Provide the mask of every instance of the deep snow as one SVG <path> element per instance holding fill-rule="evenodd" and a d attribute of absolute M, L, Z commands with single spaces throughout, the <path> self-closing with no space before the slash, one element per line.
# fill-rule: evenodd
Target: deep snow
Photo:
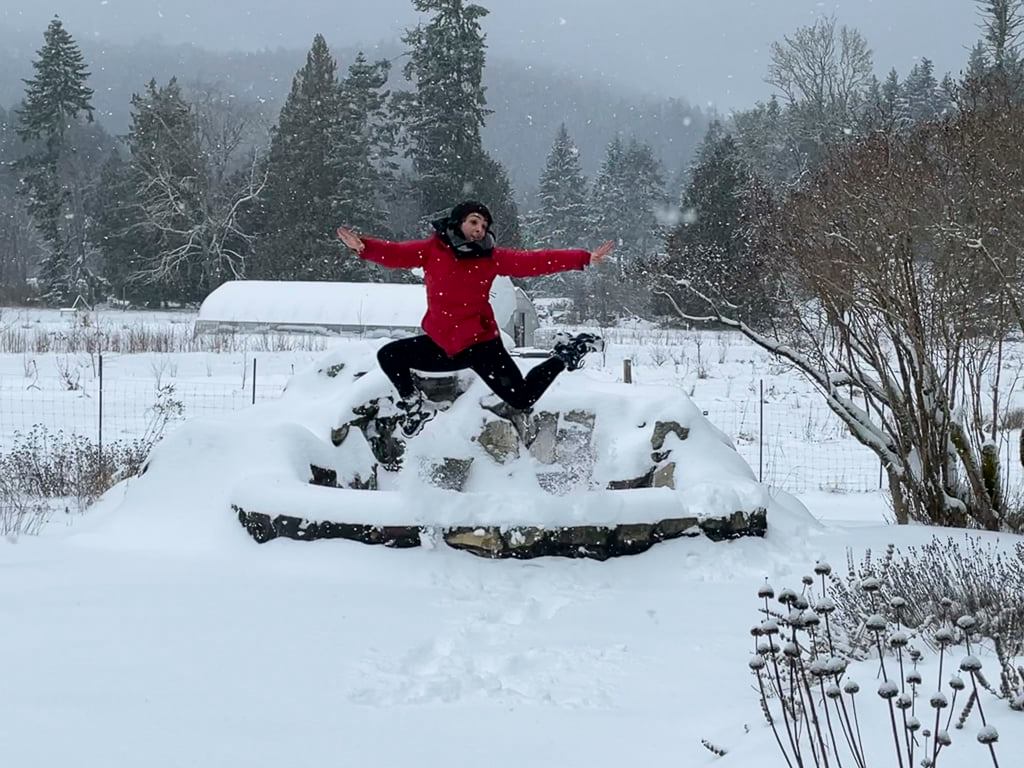
<path fill-rule="evenodd" d="M 563 560 L 487 561 L 442 546 L 399 551 L 342 541 L 254 543 L 221 503 L 235 486 L 222 484 L 215 470 L 231 465 L 222 436 L 244 423 L 243 440 L 262 441 L 274 452 L 250 472 L 266 481 L 267 466 L 301 468 L 308 456 L 294 450 L 324 451 L 324 416 L 314 391 L 331 383 L 300 376 L 290 384 L 286 420 L 279 404 L 264 403 L 244 414 L 190 422 L 163 449 L 177 468 L 190 461 L 190 472 L 169 472 L 159 483 L 134 480 L 116 488 L 87 514 L 56 517 L 40 536 L 0 542 L 0 753 L 3 766 L 246 766 L 600 766 L 784 766 L 760 711 L 747 663 L 752 647 L 749 628 L 759 620 L 756 590 L 766 577 L 776 588 L 798 584 L 820 557 L 841 568 L 847 554 L 928 542 L 934 529 L 886 526 L 886 504 L 881 494 L 806 493 L 798 499 L 772 488 L 768 537 L 715 544 L 701 538 L 662 543 L 643 555 L 604 562 Z M 989 699 L 985 711 L 1000 729 L 998 752 L 1003 767 L 1024 763 L 1022 716 Z M 871 765 L 889 765 L 882 708 L 868 699 L 862 713 Z M 973 719 L 940 764 L 952 768 L 985 765 Z M 873 697 L 876 666 L 862 662 L 850 672 Z M 700 745 L 703 738 L 729 751 L 720 759 Z M 598 365 L 588 374 L 595 383 L 615 379 Z M 982 656 L 994 678 L 994 659 Z"/>

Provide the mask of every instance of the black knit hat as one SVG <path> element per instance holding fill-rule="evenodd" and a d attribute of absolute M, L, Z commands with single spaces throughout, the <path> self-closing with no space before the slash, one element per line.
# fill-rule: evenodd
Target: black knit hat
<path fill-rule="evenodd" d="M 492 226 L 493 222 L 493 218 L 487 206 L 480 202 L 469 200 L 461 202 L 454 207 L 449 215 L 449 221 L 452 228 L 458 230 L 459 225 L 472 213 L 478 213 L 486 219 L 488 228 Z"/>

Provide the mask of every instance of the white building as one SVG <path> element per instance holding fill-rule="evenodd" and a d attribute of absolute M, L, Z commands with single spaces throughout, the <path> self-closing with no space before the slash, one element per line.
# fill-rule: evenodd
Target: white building
<path fill-rule="evenodd" d="M 384 336 L 422 333 L 420 323 L 426 310 L 425 290 L 423 284 L 401 284 L 277 281 L 232 281 L 223 284 L 208 295 L 201 305 L 195 327 L 196 334 L 263 332 L 373 336 Z M 539 325 L 536 309 L 526 294 L 505 277 L 495 279 L 491 292 L 491 301 L 499 326 L 521 347 L 534 345 L 534 332 Z"/>

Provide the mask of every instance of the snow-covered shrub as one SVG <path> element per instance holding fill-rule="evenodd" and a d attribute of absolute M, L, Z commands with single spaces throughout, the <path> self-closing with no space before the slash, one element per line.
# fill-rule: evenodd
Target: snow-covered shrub
<path fill-rule="evenodd" d="M 165 385 L 158 390 L 157 399 L 149 410 L 147 429 L 141 437 L 131 440 L 99 442 L 80 434 L 67 435 L 62 431 L 52 432 L 42 425 L 36 423 L 28 433 L 14 432 L 12 447 L 0 454 L 0 474 L 6 481 L 0 491 L 0 504 L 10 507 L 9 517 L 23 519 L 26 513 L 16 511 L 42 499 L 69 498 L 77 501 L 79 509 L 83 509 L 119 481 L 139 473 L 152 448 L 162 437 L 169 422 L 179 417 L 184 409 L 181 401 L 176 399 L 173 385 Z"/>
<path fill-rule="evenodd" d="M 43 425 L 36 425 L 27 433 L 15 432 L 11 449 L 0 454 L 0 471 L 8 480 L 11 492 L 30 499 L 71 498 L 78 501 L 80 507 L 85 507 L 118 481 L 138 471 L 151 446 L 142 440 L 109 442 L 104 444 L 101 453 L 98 443 L 80 434 L 65 435 L 63 431 L 51 432 Z"/>
<path fill-rule="evenodd" d="M 647 350 L 650 361 L 655 367 L 660 367 L 666 364 L 671 357 L 670 349 L 666 346 L 662 345 L 652 345 Z"/>
<path fill-rule="evenodd" d="M 751 629 L 755 652 L 748 663 L 757 681 L 762 710 L 788 766 L 829 766 L 845 761 L 861 768 L 881 758 L 866 753 L 861 727 L 865 698 L 858 683 L 847 674 L 852 663 L 878 663 L 877 697 L 866 697 L 871 702 L 880 702 L 891 728 L 891 746 L 898 765 L 934 768 L 951 742 L 950 728 L 960 694 L 966 697 L 955 728 L 960 729 L 976 711 L 980 724 L 977 738 L 998 768 L 995 750 L 998 733 L 986 718 L 982 699 L 993 692 L 984 679 L 981 661 L 976 657 L 978 621 L 967 613 L 955 617 L 947 608 L 916 628 L 907 621 L 917 610 L 880 578 L 864 574 L 849 587 L 857 609 L 865 609 L 854 627 L 844 613 L 851 608 L 848 593 L 839 602 L 830 595 L 834 581 L 831 566 L 820 561 L 814 568 L 816 576 L 804 576 L 800 589 L 785 588 L 777 594 L 768 583 L 760 587 L 762 621 Z M 944 680 L 945 658 L 956 644 L 963 644 L 967 654 L 956 673 Z M 938 655 L 937 677 L 927 685 L 919 665 L 926 651 Z"/>
<path fill-rule="evenodd" d="M 49 517 L 50 509 L 46 502 L 30 497 L 21 487 L 17 476 L 12 476 L 6 473 L 0 473 L 0 535 L 7 536 L 32 535 L 38 533 Z"/>

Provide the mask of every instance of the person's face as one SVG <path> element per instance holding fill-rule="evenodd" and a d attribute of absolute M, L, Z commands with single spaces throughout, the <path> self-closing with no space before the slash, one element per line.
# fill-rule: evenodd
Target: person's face
<path fill-rule="evenodd" d="M 466 240 L 477 242 L 483 239 L 487 230 L 487 221 L 480 213 L 470 213 L 463 221 L 461 225 L 462 235 Z"/>

